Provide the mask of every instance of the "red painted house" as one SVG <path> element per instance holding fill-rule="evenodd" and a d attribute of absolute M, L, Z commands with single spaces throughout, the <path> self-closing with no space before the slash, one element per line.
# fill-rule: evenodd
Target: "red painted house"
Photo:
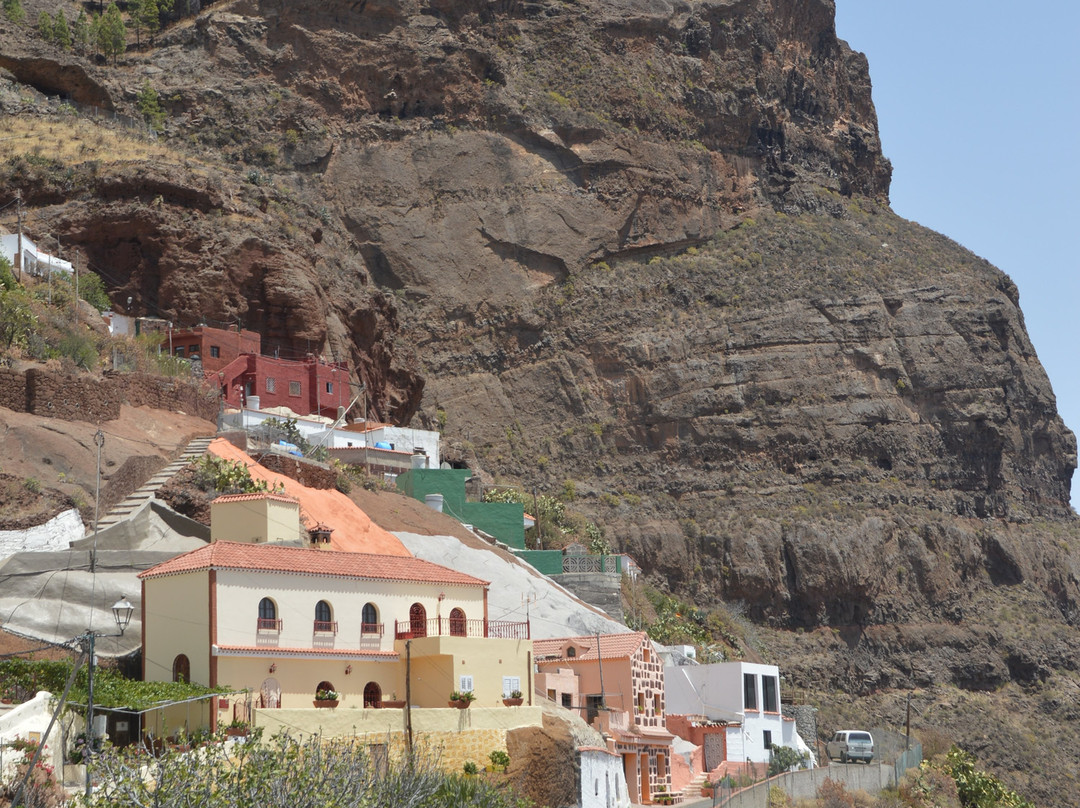
<path fill-rule="evenodd" d="M 174 355 L 190 359 L 196 355 L 201 360 L 206 381 L 220 387 L 226 405 L 239 408 L 245 406 L 262 409 L 284 406 L 299 415 L 316 414 L 331 418 L 337 418 L 339 407 L 348 406 L 350 373 L 345 363 L 331 363 L 311 355 L 301 361 L 261 355 L 261 338 L 259 333 L 240 329 L 221 329 L 205 326 L 192 328 L 171 330 L 168 334 L 169 351 Z"/>

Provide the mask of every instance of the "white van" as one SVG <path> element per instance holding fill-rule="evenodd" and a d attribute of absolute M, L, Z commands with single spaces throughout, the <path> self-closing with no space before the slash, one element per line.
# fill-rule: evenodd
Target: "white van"
<path fill-rule="evenodd" d="M 829 760 L 839 760 L 844 763 L 861 760 L 869 764 L 873 760 L 874 750 L 874 744 L 872 736 L 868 731 L 845 730 L 836 732 L 832 740 L 826 744 L 826 752 Z"/>

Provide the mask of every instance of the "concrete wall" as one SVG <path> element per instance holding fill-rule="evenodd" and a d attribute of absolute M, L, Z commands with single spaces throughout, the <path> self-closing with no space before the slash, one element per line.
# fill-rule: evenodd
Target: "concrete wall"
<path fill-rule="evenodd" d="M 85 528 L 78 510 L 73 509 L 63 512 L 44 524 L 21 530 L 0 530 L 0 561 L 18 552 L 31 551 L 47 551 L 66 550 L 71 542 L 81 540 L 85 535 Z"/>
<path fill-rule="evenodd" d="M 5 745 L 0 763 L 0 782 L 10 782 L 15 773 L 15 767 L 25 758 L 22 754 L 6 748 L 6 744 L 18 739 L 28 740 L 33 732 L 42 737 L 50 721 L 52 694 L 41 690 L 33 699 L 22 704 L 0 708 L 0 744 Z M 63 746 L 61 735 L 61 725 L 59 721 L 53 728 L 52 733 L 45 740 L 47 748 L 43 752 L 42 762 L 53 767 L 59 772 L 62 766 Z"/>
<path fill-rule="evenodd" d="M 552 579 L 586 602 L 603 610 L 615 620 L 622 622 L 623 616 L 621 601 L 621 579 L 619 575 L 599 573 L 561 573 L 551 575 Z"/>
<path fill-rule="evenodd" d="M 864 791 L 872 795 L 896 783 L 893 765 L 883 764 L 850 764 L 823 767 L 782 774 L 735 793 L 730 799 L 723 804 L 724 808 L 760 808 L 768 804 L 768 793 L 771 787 L 779 786 L 796 801 L 815 798 L 826 778 L 842 782 L 848 792 Z"/>

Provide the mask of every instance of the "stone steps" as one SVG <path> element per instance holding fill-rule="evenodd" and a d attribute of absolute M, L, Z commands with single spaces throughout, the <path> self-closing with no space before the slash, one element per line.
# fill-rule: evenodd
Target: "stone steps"
<path fill-rule="evenodd" d="M 157 491 L 182 469 L 194 460 L 206 453 L 207 448 L 215 436 L 195 438 L 187 445 L 181 455 L 154 474 L 150 479 L 98 519 L 97 531 L 101 530 L 125 520 L 150 500 L 154 499 Z M 88 533 L 93 533 L 93 524 L 88 526 Z"/>

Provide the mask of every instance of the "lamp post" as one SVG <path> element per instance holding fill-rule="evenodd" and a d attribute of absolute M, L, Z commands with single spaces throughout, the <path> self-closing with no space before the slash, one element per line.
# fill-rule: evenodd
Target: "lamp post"
<path fill-rule="evenodd" d="M 100 634 L 89 628 L 85 634 L 78 638 L 88 656 L 88 672 L 86 729 L 87 743 L 84 758 L 87 763 L 85 781 L 85 795 L 88 805 L 92 794 L 92 788 L 89 758 L 95 748 L 93 722 L 93 689 L 95 658 L 95 641 L 97 637 L 122 637 L 130 622 L 134 607 L 123 595 L 111 608 L 119 632 L 115 634 Z"/>

